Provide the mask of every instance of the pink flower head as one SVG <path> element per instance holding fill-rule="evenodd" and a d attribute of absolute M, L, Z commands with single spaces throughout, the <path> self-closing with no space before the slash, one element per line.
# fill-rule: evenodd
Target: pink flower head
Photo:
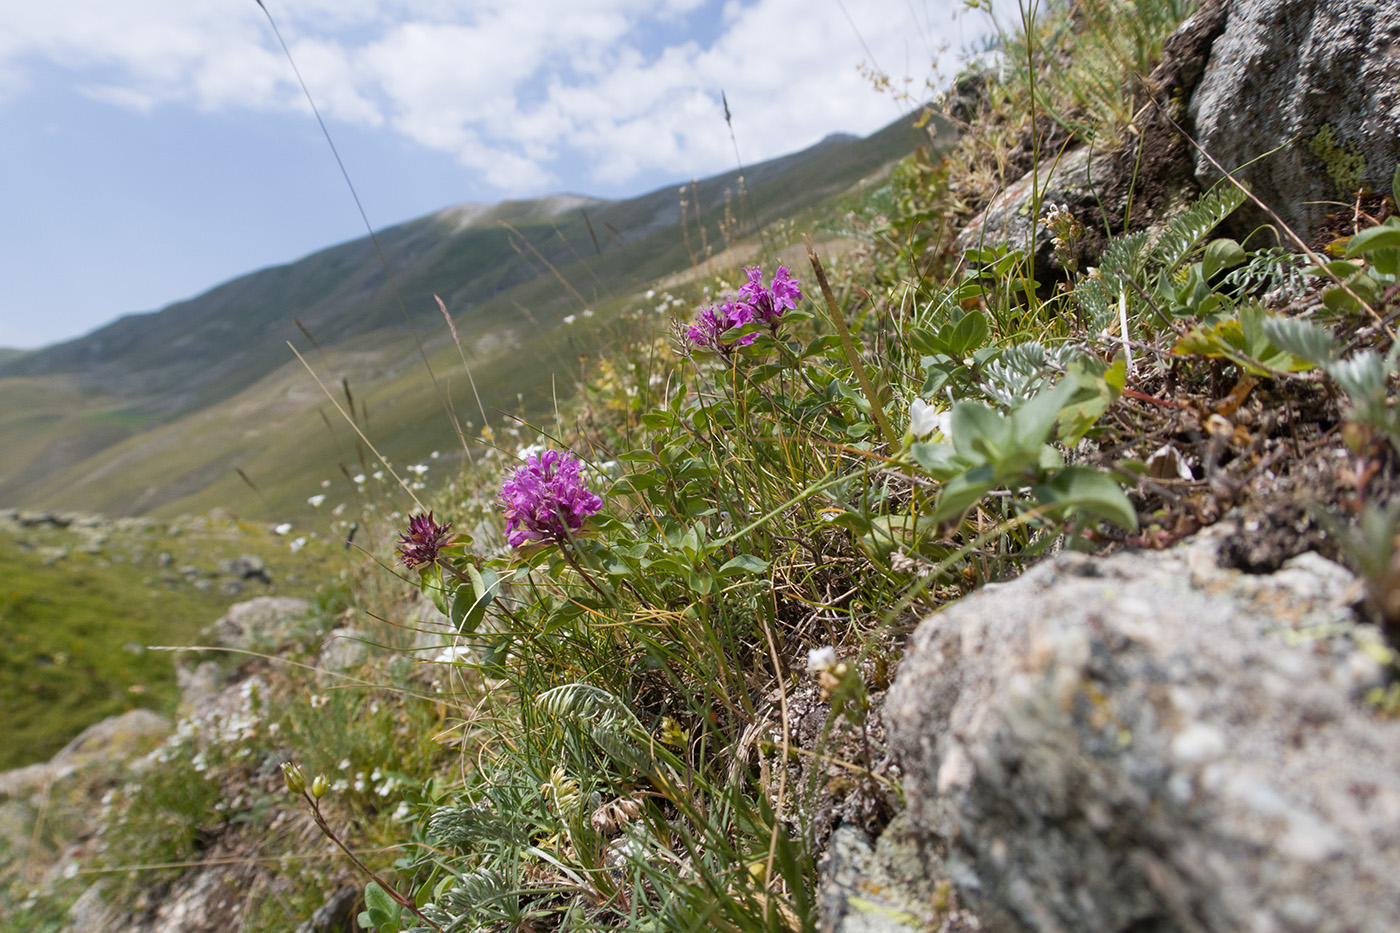
<path fill-rule="evenodd" d="M 774 275 L 770 287 L 765 288 L 762 284 L 762 271 L 760 265 L 744 269 L 749 281 L 739 289 L 737 298 L 754 308 L 754 319 L 762 321 L 775 331 L 784 311 L 795 308 L 801 298 L 800 283 L 792 278 L 787 267 L 780 265 Z"/>
<path fill-rule="evenodd" d="M 505 479 L 500 496 L 507 523 L 508 543 L 515 548 L 534 541 L 562 544 L 581 528 L 585 520 L 603 507 L 601 498 L 589 491 L 582 480 L 580 462 L 570 451 L 547 450 L 540 454 L 532 454 Z"/>
<path fill-rule="evenodd" d="M 721 340 L 722 335 L 731 329 L 750 323 L 755 320 L 753 307 L 746 303 L 731 299 L 719 304 L 702 309 L 686 333 L 687 338 L 696 346 L 706 350 L 727 353 L 736 345 L 750 345 L 757 335 L 749 334 L 727 344 Z"/>
<path fill-rule="evenodd" d="M 421 565 L 434 563 L 438 560 L 440 551 L 456 542 L 456 536 L 449 534 L 450 523 L 437 524 L 434 520 L 431 510 L 427 515 L 410 516 L 408 531 L 400 535 L 400 545 L 397 550 L 401 562 L 411 570 Z"/>

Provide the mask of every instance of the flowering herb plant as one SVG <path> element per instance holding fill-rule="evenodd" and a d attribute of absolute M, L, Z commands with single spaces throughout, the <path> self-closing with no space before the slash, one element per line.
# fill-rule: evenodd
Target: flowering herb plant
<path fill-rule="evenodd" d="M 729 356 L 738 346 L 752 346 L 757 336 L 758 330 L 742 331 L 726 340 L 725 334 L 750 324 L 765 325 L 774 337 L 786 311 L 794 309 L 802 297 L 799 281 L 792 278 L 788 267 L 779 266 L 768 286 L 763 286 L 761 265 L 744 269 L 748 280 L 736 293 L 724 301 L 701 309 L 692 324 L 685 332 L 686 338 L 695 349 Z"/>
<path fill-rule="evenodd" d="M 518 549 L 532 542 L 551 543 L 563 546 L 583 527 L 584 521 L 602 509 L 602 499 L 588 489 L 581 476 L 582 464 L 572 452 L 546 451 L 528 456 L 525 463 L 514 470 L 503 483 L 500 497 L 506 524 L 508 544 Z"/>

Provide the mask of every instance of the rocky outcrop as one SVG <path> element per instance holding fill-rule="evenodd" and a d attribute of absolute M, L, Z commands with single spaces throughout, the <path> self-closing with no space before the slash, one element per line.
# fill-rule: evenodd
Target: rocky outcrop
<path fill-rule="evenodd" d="M 959 232 L 956 245 L 961 252 L 1003 244 L 1032 253 L 1034 278 L 1043 285 L 1060 279 L 1066 273 L 1055 258 L 1050 235 L 1038 221 L 1056 205 L 1077 218 L 1085 229 L 1085 238 L 1078 246 L 1081 267 L 1093 264 L 1109 236 L 1123 233 L 1124 216 L 1129 230 L 1156 227 L 1200 193 L 1192 176 L 1192 149 L 1180 130 L 1192 131 L 1180 102 L 1189 100 L 1206 67 L 1211 47 L 1224 28 L 1227 0 L 1203 0 L 1194 14 L 1180 25 L 1165 42 L 1160 64 L 1134 89 L 1135 135 L 1123 145 L 1082 146 L 1061 151 L 1061 143 L 1041 146 L 1036 166 L 1011 182 Z M 943 105 L 970 116 L 975 115 L 982 86 L 975 76 L 966 76 L 956 83 Z"/>
<path fill-rule="evenodd" d="M 1215 536 L 1209 534 L 1169 552 L 1125 553 L 1103 559 L 1065 553 L 1010 583 L 989 586 L 928 619 L 918 630 L 885 706 L 885 722 L 905 776 L 909 826 L 923 847 L 940 855 L 924 872 L 947 876 L 987 928 L 1013 930 L 1389 931 L 1400 924 L 1400 722 L 1380 720 L 1359 698 L 1382 679 L 1379 636 L 1354 621 L 1349 605 L 1361 592 L 1350 572 L 1311 553 L 1295 558 L 1271 576 L 1252 576 L 1217 566 Z M 921 922 L 938 919 L 938 905 L 926 903 Z"/>
<path fill-rule="evenodd" d="M 1205 185 L 1222 176 L 1211 158 L 1249 183 L 1255 193 L 1306 240 L 1314 237 L 1331 213 L 1345 209 L 1360 187 L 1387 194 L 1400 157 L 1400 5 L 1383 0 L 1233 0 L 1223 34 L 1214 42 L 1207 67 L 1188 108 L 1203 153 L 1196 156 L 1197 177 Z M 1265 220 L 1261 214 L 1247 210 L 1249 223 Z"/>
<path fill-rule="evenodd" d="M 102 720 L 84 730 L 48 761 L 0 773 L 0 798 L 25 796 L 42 791 L 52 782 L 65 778 L 90 765 L 124 760 L 147 750 L 171 732 L 174 724 L 167 718 L 147 709 L 137 709 Z"/>
<path fill-rule="evenodd" d="M 286 597 L 260 597 L 233 605 L 224 616 L 210 627 L 208 633 L 220 646 L 246 650 L 275 648 L 291 636 L 294 628 L 308 613 L 310 605 L 305 599 Z"/>

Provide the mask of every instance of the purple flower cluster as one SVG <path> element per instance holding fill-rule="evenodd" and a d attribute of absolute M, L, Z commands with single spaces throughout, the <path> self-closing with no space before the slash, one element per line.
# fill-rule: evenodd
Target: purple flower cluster
<path fill-rule="evenodd" d="M 752 308 L 753 320 L 762 321 L 775 331 L 779 320 L 785 310 L 794 309 L 801 298 L 800 283 L 791 277 L 787 267 L 779 266 L 772 279 L 770 286 L 766 288 L 761 284 L 761 267 L 756 266 L 745 269 L 749 281 L 739 289 L 738 298 Z"/>
<path fill-rule="evenodd" d="M 704 308 L 697 313 L 694 323 L 686 332 L 687 338 L 699 348 L 720 352 L 726 352 L 736 345 L 751 345 L 757 336 L 753 332 L 727 344 L 720 339 L 723 334 L 732 329 L 754 321 L 751 305 L 730 299 L 720 304 Z"/>
<path fill-rule="evenodd" d="M 749 281 L 740 288 L 737 294 L 719 304 L 702 309 L 685 335 L 698 348 L 727 354 L 735 347 L 753 344 L 756 334 L 749 334 L 727 343 L 720 338 L 731 329 L 750 323 L 763 323 L 775 334 L 784 311 L 794 308 L 801 298 L 800 283 L 791 277 L 790 270 L 780 265 L 767 288 L 763 285 L 761 266 L 745 268 Z"/>
<path fill-rule="evenodd" d="M 400 545 L 397 550 L 402 563 L 411 570 L 425 564 L 435 563 L 439 557 L 440 551 L 456 542 L 456 536 L 449 534 L 451 523 L 444 523 L 438 526 L 431 511 L 425 515 L 410 516 L 408 531 L 400 535 Z"/>
<path fill-rule="evenodd" d="M 533 541 L 564 543 L 582 527 L 584 520 L 602 509 L 602 499 L 587 489 L 581 476 L 581 463 L 572 453 L 547 450 L 540 454 L 532 454 L 506 478 L 502 486 L 501 499 L 507 523 L 508 542 L 513 547 L 519 547 Z"/>

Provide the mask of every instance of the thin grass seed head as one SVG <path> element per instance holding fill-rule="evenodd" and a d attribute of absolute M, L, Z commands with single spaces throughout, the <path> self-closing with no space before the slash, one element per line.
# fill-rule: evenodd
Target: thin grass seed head
<path fill-rule="evenodd" d="M 564 544 L 573 534 L 581 529 L 586 519 L 602 509 L 602 499 L 588 489 L 582 478 L 581 463 L 572 452 L 547 450 L 541 453 L 529 455 L 523 464 L 512 471 L 503 483 L 500 498 L 507 525 L 507 540 L 512 547 L 521 547 L 532 542 Z"/>
<path fill-rule="evenodd" d="M 437 561 L 442 550 L 456 543 L 456 536 L 449 533 L 452 524 L 446 522 L 438 525 L 431 511 L 425 515 L 410 516 L 408 531 L 400 535 L 400 542 L 396 552 L 405 566 L 411 570 Z"/>

